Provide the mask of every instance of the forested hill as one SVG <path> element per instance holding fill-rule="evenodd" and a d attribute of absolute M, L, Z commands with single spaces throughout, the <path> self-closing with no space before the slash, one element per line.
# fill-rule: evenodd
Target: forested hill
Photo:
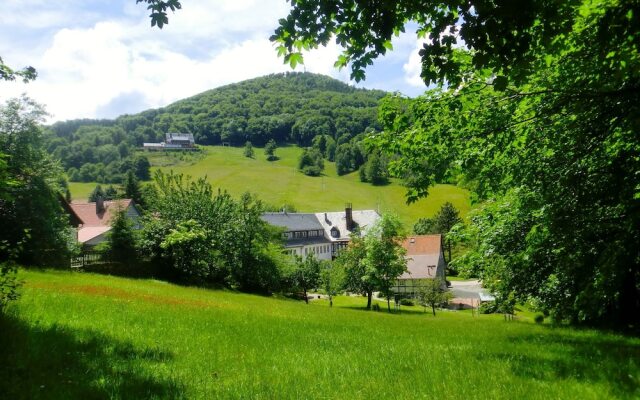
<path fill-rule="evenodd" d="M 120 182 L 128 170 L 134 168 L 139 159 L 132 150 L 146 142 L 163 142 L 166 132 L 193 132 L 197 144 L 218 144 L 224 142 L 239 146 L 250 140 L 255 145 L 262 145 L 270 139 L 307 146 L 316 135 L 331 135 L 340 145 L 368 129 L 377 129 L 377 103 L 386 93 L 382 91 L 358 89 L 326 76 L 316 74 L 292 72 L 261 77 L 210 90 L 159 109 L 153 109 L 132 115 L 124 115 L 112 120 L 75 120 L 55 123 L 48 129 L 47 146 L 49 151 L 61 161 L 72 181 Z"/>

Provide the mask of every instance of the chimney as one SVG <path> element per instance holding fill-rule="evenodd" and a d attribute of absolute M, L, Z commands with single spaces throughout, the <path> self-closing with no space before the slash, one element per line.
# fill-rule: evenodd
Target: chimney
<path fill-rule="evenodd" d="M 102 196 L 98 196 L 96 200 L 96 214 L 100 214 L 105 211 L 104 202 Z"/>
<path fill-rule="evenodd" d="M 330 227 L 332 224 L 330 220 L 329 220 L 326 211 L 324 214 L 325 223 L 327 223 Z"/>
<path fill-rule="evenodd" d="M 352 204 L 348 202 L 345 206 L 345 212 L 346 226 L 347 230 L 351 231 L 354 227 L 354 223 L 352 213 Z"/>

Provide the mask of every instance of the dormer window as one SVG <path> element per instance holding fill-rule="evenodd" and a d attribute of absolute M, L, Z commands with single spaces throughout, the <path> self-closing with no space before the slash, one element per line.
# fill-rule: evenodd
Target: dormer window
<path fill-rule="evenodd" d="M 340 236 L 340 232 L 338 228 L 334 227 L 332 227 L 330 231 L 331 233 L 331 237 L 335 238 L 339 238 Z"/>

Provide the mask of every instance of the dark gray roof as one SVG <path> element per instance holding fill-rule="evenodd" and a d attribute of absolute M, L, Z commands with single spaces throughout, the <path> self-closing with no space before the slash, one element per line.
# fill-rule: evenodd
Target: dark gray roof
<path fill-rule="evenodd" d="M 263 220 L 271 225 L 285 228 L 286 231 L 298 231 L 319 230 L 323 230 L 323 227 L 318 220 L 315 214 L 309 213 L 265 213 L 261 216 Z"/>

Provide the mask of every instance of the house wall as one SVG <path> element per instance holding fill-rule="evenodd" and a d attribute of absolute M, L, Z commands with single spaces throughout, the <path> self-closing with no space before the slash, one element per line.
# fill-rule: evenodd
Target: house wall
<path fill-rule="evenodd" d="M 292 255 L 296 255 L 305 258 L 313 254 L 317 260 L 332 260 L 331 244 L 327 243 L 322 243 L 320 244 L 305 245 L 301 245 L 289 246 L 285 245 L 285 253 Z"/>

